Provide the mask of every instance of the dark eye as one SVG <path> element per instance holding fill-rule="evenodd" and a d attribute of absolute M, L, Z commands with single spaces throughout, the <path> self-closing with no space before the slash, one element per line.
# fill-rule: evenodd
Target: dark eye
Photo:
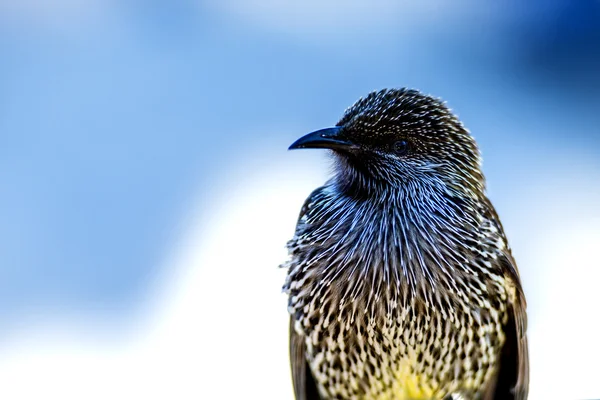
<path fill-rule="evenodd" d="M 409 150 L 410 146 L 408 141 L 404 140 L 400 140 L 396 142 L 395 142 L 393 146 L 393 149 L 396 154 L 401 156 L 407 154 Z"/>

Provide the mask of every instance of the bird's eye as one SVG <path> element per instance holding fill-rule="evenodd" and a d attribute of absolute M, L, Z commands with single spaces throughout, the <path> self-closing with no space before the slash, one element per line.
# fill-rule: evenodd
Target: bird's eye
<path fill-rule="evenodd" d="M 401 156 L 407 154 L 409 150 L 410 146 L 408 141 L 404 140 L 400 140 L 396 142 L 395 142 L 393 146 L 394 151 L 396 154 Z"/>

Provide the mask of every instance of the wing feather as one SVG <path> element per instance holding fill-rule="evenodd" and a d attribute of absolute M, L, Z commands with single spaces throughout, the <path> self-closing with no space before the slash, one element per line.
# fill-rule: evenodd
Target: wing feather
<path fill-rule="evenodd" d="M 305 341 L 304 337 L 297 333 L 294 328 L 294 320 L 292 316 L 290 319 L 290 356 L 292 376 L 294 391 L 296 400 L 321 400 L 317 388 L 308 363 L 306 359 L 305 348 Z"/>
<path fill-rule="evenodd" d="M 529 366 L 528 345 L 526 333 L 527 325 L 526 302 L 514 261 L 510 255 L 500 260 L 507 280 L 509 289 L 508 321 L 505 327 L 506 340 L 501 353 L 499 369 L 493 399 L 506 399 L 525 400 L 528 394 L 529 382 Z"/>
<path fill-rule="evenodd" d="M 529 364 L 528 343 L 526 334 L 527 326 L 526 301 L 522 287 L 517 266 L 505 236 L 503 227 L 497 213 L 490 201 L 486 198 L 487 217 L 495 224 L 506 246 L 504 254 L 497 259 L 499 270 L 503 273 L 509 293 L 507 310 L 508 319 L 504 329 L 506 337 L 505 343 L 501 352 L 499 369 L 494 380 L 490 385 L 484 397 L 487 400 L 527 400 L 529 385 Z"/>
<path fill-rule="evenodd" d="M 306 357 L 306 348 L 305 337 L 297 332 L 294 326 L 296 321 L 294 316 L 290 316 L 289 334 L 290 336 L 290 355 L 291 369 L 294 391 L 296 400 L 321 400 L 317 387 Z M 313 191 L 309 196 L 303 205 L 299 215 L 294 238 L 288 245 L 291 250 L 295 245 L 295 240 L 298 240 L 309 227 L 304 223 L 304 218 L 307 214 L 312 203 L 316 201 L 321 195 L 324 188 L 322 187 Z"/>

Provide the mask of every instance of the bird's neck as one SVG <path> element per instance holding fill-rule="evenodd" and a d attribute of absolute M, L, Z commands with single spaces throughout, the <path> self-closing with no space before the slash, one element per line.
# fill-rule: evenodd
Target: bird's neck
<path fill-rule="evenodd" d="M 464 254 L 465 243 L 475 243 L 482 221 L 481 204 L 468 197 L 461 197 L 439 187 L 416 187 L 409 190 L 389 188 L 374 195 L 341 190 L 335 181 L 327 187 L 329 200 L 317 204 L 312 215 L 324 217 L 313 220 L 319 226 L 320 236 L 329 239 L 321 244 L 328 248 L 332 245 L 335 250 L 331 252 L 330 264 L 322 264 L 342 270 L 356 270 L 355 265 L 375 281 L 385 279 L 384 274 L 395 276 L 397 285 L 413 290 L 421 284 L 432 285 L 441 280 L 447 280 L 448 272 L 465 263 Z"/>
<path fill-rule="evenodd" d="M 369 201 L 393 201 L 426 202 L 431 200 L 440 201 L 447 199 L 469 199 L 477 203 L 484 197 L 485 185 L 482 173 L 476 165 L 466 171 L 457 170 L 451 166 L 440 164 L 427 164 L 417 167 L 413 166 L 406 168 L 400 165 L 393 169 L 385 165 L 381 165 L 374 161 L 368 162 L 352 160 L 347 157 L 335 156 L 335 175 L 332 180 L 340 193 L 346 196 Z"/>

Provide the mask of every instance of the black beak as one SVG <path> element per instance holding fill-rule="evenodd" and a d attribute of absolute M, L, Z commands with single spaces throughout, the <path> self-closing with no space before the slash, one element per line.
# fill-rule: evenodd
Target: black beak
<path fill-rule="evenodd" d="M 335 150 L 347 150 L 356 147 L 354 144 L 344 139 L 341 135 L 342 127 L 333 127 L 331 128 L 322 129 L 308 134 L 295 141 L 289 148 L 289 150 L 307 148 L 325 148 Z"/>

